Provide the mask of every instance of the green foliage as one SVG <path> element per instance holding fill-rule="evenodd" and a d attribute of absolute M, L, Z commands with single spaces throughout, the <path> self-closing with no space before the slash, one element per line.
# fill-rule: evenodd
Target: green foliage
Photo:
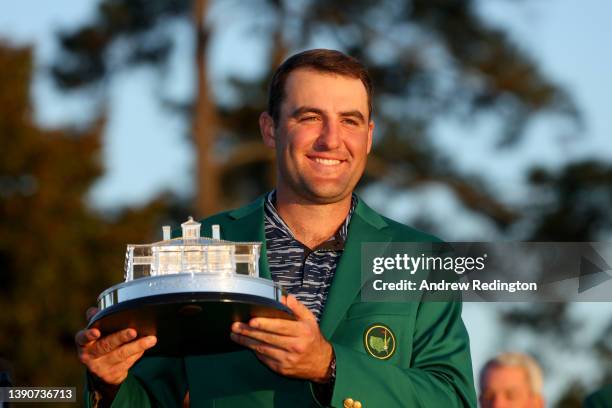
<path fill-rule="evenodd" d="M 612 220 L 610 209 L 612 205 L 612 165 L 602 162 L 588 160 L 569 164 L 559 172 L 553 172 L 538 168 L 532 170 L 530 178 L 532 184 L 540 189 L 543 197 L 538 204 L 539 214 L 537 228 L 533 233 L 533 240 L 565 241 L 574 242 L 605 240 L 612 230 Z"/>
<path fill-rule="evenodd" d="M 84 131 L 66 129 L 44 130 L 33 122 L 29 95 L 32 69 L 32 57 L 30 49 L 16 49 L 0 44 L 0 142 L 2 157 L 0 164 L 0 317 L 0 358 L 10 364 L 14 383 L 20 385 L 81 385 L 84 371 L 75 354 L 74 334 L 85 325 L 85 309 L 95 304 L 96 297 L 104 288 L 121 281 L 126 242 L 145 242 L 153 236 L 153 227 L 158 225 L 166 205 L 161 199 L 143 208 L 119 212 L 111 222 L 87 207 L 86 196 L 90 187 L 102 173 L 100 162 L 101 137 L 104 121 L 100 120 Z"/>
<path fill-rule="evenodd" d="M 64 53 L 59 63 L 52 68 L 52 72 L 59 85 L 67 89 L 77 88 L 103 80 L 107 75 L 132 64 L 146 63 L 159 64 L 165 61 L 172 46 L 171 36 L 160 27 L 171 18 L 189 15 L 191 0 L 153 0 L 106 0 L 99 3 L 96 21 L 73 32 L 60 34 L 60 43 Z M 121 57 L 110 58 L 111 47 L 119 42 L 123 50 Z"/>

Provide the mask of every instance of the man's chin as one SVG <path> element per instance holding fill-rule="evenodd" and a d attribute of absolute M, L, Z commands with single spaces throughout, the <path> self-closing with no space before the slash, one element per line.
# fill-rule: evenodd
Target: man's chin
<path fill-rule="evenodd" d="M 348 189 L 340 191 L 336 189 L 327 189 L 316 188 L 312 189 L 306 189 L 303 197 L 314 204 L 332 204 L 340 202 L 344 200 L 351 195 L 352 191 Z"/>

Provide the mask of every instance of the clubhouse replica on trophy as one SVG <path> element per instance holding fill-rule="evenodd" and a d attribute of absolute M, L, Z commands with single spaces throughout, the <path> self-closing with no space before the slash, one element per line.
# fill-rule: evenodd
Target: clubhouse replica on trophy
<path fill-rule="evenodd" d="M 218 353 L 232 351 L 240 347 L 229 339 L 231 322 L 246 321 L 252 317 L 261 316 L 292 319 L 292 313 L 280 303 L 281 289 L 270 280 L 259 277 L 259 262 L 261 242 L 233 242 L 220 239 L 221 232 L 219 225 L 212 225 L 212 238 L 200 236 L 201 224 L 190 218 L 182 224 L 182 237 L 171 239 L 169 226 L 163 226 L 163 240 L 152 244 L 127 245 L 124 276 L 125 281 L 102 292 L 98 298 L 98 311 L 89 322 L 89 327 L 98 327 L 104 335 L 130 327 L 136 329 L 139 336 L 155 335 L 159 338 L 156 346 L 147 351 L 147 355 L 165 355 L 169 356 Z"/>

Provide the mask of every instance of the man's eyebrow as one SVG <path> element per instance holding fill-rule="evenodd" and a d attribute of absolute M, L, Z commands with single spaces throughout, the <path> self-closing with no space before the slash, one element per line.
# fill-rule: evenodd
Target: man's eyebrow
<path fill-rule="evenodd" d="M 321 115 L 323 114 L 323 110 L 313 107 L 306 106 L 302 106 L 297 108 L 292 112 L 290 116 L 295 118 L 307 113 L 313 113 Z"/>
<path fill-rule="evenodd" d="M 353 111 L 342 112 L 341 111 L 340 116 L 345 117 L 353 117 L 359 120 L 364 123 L 365 123 L 365 118 L 361 112 L 357 110 L 351 110 Z"/>
<path fill-rule="evenodd" d="M 298 117 L 304 114 L 308 113 L 312 113 L 320 115 L 323 115 L 323 111 L 318 108 L 307 106 L 302 106 L 297 108 L 292 112 L 291 117 Z M 356 110 L 341 112 L 339 116 L 346 117 L 352 117 L 364 123 L 365 123 L 365 117 L 360 111 Z"/>

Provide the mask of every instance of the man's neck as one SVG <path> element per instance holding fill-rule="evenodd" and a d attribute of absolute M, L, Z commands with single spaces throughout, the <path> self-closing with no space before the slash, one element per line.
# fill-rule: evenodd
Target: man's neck
<path fill-rule="evenodd" d="M 340 227 L 345 220 L 350 210 L 351 202 L 351 194 L 337 202 L 326 204 L 309 203 L 297 198 L 292 197 L 277 190 L 275 206 L 279 215 L 290 229 L 296 239 L 311 249 L 316 247 L 331 238 Z"/>

